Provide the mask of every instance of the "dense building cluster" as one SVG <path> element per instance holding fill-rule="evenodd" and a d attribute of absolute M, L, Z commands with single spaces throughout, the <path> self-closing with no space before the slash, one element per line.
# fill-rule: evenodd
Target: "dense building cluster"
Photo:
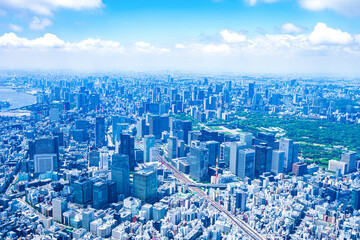
<path fill-rule="evenodd" d="M 308 143 L 304 135 L 301 142 L 288 138 L 284 130 L 275 127 L 252 129 L 234 123 L 247 117 L 241 113 L 270 113 L 280 117 L 299 117 L 316 121 L 326 120 L 332 124 L 360 124 L 360 111 L 356 103 L 360 98 L 360 85 L 334 86 L 332 82 L 316 82 L 304 80 L 241 77 L 237 76 L 159 75 L 138 74 L 75 76 L 56 74 L 19 74 L 2 75 L 0 86 L 35 95 L 35 104 L 18 109 L 5 109 L 0 112 L 0 192 L 0 239 L 7 239 L 184 239 L 356 239 L 360 237 L 360 180 L 357 150 L 346 145 L 337 147 L 342 151 L 339 159 L 331 159 L 325 169 L 303 157 L 302 146 Z M 334 103 L 341 101 L 347 103 L 340 106 Z"/>

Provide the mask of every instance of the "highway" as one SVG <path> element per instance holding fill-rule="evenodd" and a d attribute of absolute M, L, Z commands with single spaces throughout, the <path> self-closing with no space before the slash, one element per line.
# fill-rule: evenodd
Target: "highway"
<path fill-rule="evenodd" d="M 225 214 L 229 219 L 241 229 L 253 239 L 258 240 L 265 240 L 265 238 L 249 226 L 248 224 L 241 220 L 236 218 L 236 217 L 226 210 L 218 203 L 212 199 L 203 191 L 197 187 L 188 187 L 192 190 L 202 197 L 203 197 L 215 208 L 220 212 Z M 188 184 L 194 184 L 194 182 L 188 178 L 182 173 L 179 171 L 168 162 L 165 160 L 163 156 L 159 155 L 158 160 L 166 167 L 170 170 L 172 170 L 175 177 L 181 182 Z"/>

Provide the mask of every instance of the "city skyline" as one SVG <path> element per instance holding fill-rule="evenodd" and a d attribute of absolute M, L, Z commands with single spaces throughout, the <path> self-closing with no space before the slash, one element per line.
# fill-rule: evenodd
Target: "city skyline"
<path fill-rule="evenodd" d="M 340 1 L 279 0 L 247 1 L 236 0 L 160 1 L 70 1 L 62 2 L 50 0 L 42 1 L 9 1 L 5 0 L 0 2 L 0 69 L 52 70 L 66 69 L 82 71 L 148 71 L 169 70 L 173 71 L 261 73 L 294 74 L 313 74 L 347 76 L 359 76 L 360 72 L 357 66 L 360 59 L 360 32 L 357 27 L 360 22 L 360 3 L 354 0 Z"/>

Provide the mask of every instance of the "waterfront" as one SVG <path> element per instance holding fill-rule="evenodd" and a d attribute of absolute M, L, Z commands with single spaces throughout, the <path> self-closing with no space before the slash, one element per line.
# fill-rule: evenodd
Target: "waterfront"
<path fill-rule="evenodd" d="M 5 101 L 10 102 L 11 106 L 7 108 L 0 109 L 0 111 L 6 111 L 20 108 L 26 106 L 34 104 L 36 101 L 36 97 L 33 95 L 23 92 L 19 92 L 10 88 L 6 87 L 0 87 L 0 101 Z"/>

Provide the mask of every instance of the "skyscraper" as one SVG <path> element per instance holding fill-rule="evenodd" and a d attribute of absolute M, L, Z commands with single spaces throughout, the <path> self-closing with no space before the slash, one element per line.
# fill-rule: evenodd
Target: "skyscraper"
<path fill-rule="evenodd" d="M 78 204 L 84 205 L 88 204 L 92 202 L 93 190 L 93 182 L 88 179 L 84 178 L 81 178 L 73 183 L 74 191 L 74 202 Z"/>
<path fill-rule="evenodd" d="M 171 160 L 177 158 L 177 138 L 175 137 L 169 137 L 167 143 L 168 160 Z"/>
<path fill-rule="evenodd" d="M 116 183 L 116 187 L 117 191 L 116 195 L 122 194 L 125 196 L 129 196 L 130 194 L 130 174 L 129 159 L 128 155 L 113 154 L 112 158 L 112 162 L 111 177 L 112 181 Z"/>
<path fill-rule="evenodd" d="M 163 131 L 169 131 L 169 118 L 168 116 L 150 115 L 149 116 L 149 133 L 150 135 L 154 135 L 156 139 L 160 139 Z"/>
<path fill-rule="evenodd" d="M 220 152 L 219 163 L 220 161 L 225 163 L 225 165 L 229 167 L 230 157 L 231 142 L 225 142 L 220 145 Z"/>
<path fill-rule="evenodd" d="M 48 138 L 41 138 L 37 139 L 33 142 L 30 142 L 29 150 L 30 158 L 34 158 L 34 167 L 35 173 L 42 173 L 44 172 L 54 170 L 52 171 L 57 171 L 59 167 L 58 168 L 59 162 L 58 164 L 59 158 L 59 146 L 58 137 L 52 137 Z"/>
<path fill-rule="evenodd" d="M 229 169 L 233 174 L 238 175 L 239 163 L 239 151 L 246 148 L 246 143 L 244 142 L 231 142 L 230 151 L 230 156 Z"/>
<path fill-rule="evenodd" d="M 87 208 L 83 210 L 82 215 L 82 228 L 84 228 L 88 230 L 89 232 L 90 228 L 90 224 L 94 219 L 94 209 L 88 208 Z"/>
<path fill-rule="evenodd" d="M 276 173 L 274 174 L 284 173 L 284 166 L 285 152 L 281 150 L 273 150 L 272 157 L 272 163 L 271 172 Z"/>
<path fill-rule="evenodd" d="M 274 149 L 275 141 L 275 135 L 273 133 L 263 132 L 259 132 L 257 135 L 257 141 L 258 139 L 257 144 L 261 143 L 259 142 L 263 142 L 267 143 L 268 146 Z"/>
<path fill-rule="evenodd" d="M 255 151 L 251 149 L 241 149 L 243 150 L 239 150 L 239 155 L 238 172 L 237 176 L 242 179 L 243 179 L 246 177 L 253 179 L 255 174 L 254 173 L 255 152 Z"/>
<path fill-rule="evenodd" d="M 285 152 L 284 163 L 284 172 L 286 173 L 292 171 L 292 164 L 298 161 L 298 144 L 294 144 L 293 140 L 285 138 L 280 139 L 279 150 L 283 150 Z"/>
<path fill-rule="evenodd" d="M 147 203 L 155 203 L 157 200 L 157 175 L 156 171 L 151 170 L 147 169 L 143 169 L 134 173 L 134 185 L 133 191 L 134 197 L 138 198 Z"/>
<path fill-rule="evenodd" d="M 97 118 L 96 116 L 95 137 L 95 144 L 98 148 L 99 147 L 106 145 L 105 138 L 105 118 L 102 116 L 98 116 Z"/>
<path fill-rule="evenodd" d="M 246 211 L 246 205 L 247 197 L 247 193 L 242 190 L 238 190 L 237 192 L 236 190 L 235 197 L 236 197 L 235 202 L 235 207 L 236 209 L 240 209 L 241 213 L 242 212 Z"/>
<path fill-rule="evenodd" d="M 148 135 L 144 136 L 144 162 L 150 162 L 150 149 L 155 146 L 155 137 L 152 135 Z"/>
<path fill-rule="evenodd" d="M 254 83 L 249 83 L 248 86 L 248 98 L 251 99 L 253 98 L 255 91 L 255 83 L 253 82 Z"/>
<path fill-rule="evenodd" d="M 141 118 L 139 119 L 138 120 L 136 126 L 137 131 L 137 135 L 139 138 L 143 138 L 144 136 L 148 134 L 149 130 L 149 126 L 147 125 L 146 124 L 146 120 L 145 118 Z"/>
<path fill-rule="evenodd" d="M 341 162 L 346 162 L 348 167 L 347 172 L 350 173 L 356 170 L 356 161 L 357 159 L 356 152 L 352 151 L 350 151 L 343 153 L 341 156 Z"/>
<path fill-rule="evenodd" d="M 106 182 L 108 191 L 108 195 L 107 200 L 108 198 L 108 203 L 110 203 L 117 202 L 118 198 L 117 200 L 117 193 L 116 195 L 117 189 L 117 184 L 113 181 L 107 180 Z"/>
<path fill-rule="evenodd" d="M 261 175 L 265 172 L 269 172 L 271 170 L 272 160 L 272 148 L 265 145 L 268 145 L 266 144 L 255 145 L 255 177 L 259 177 Z"/>
<path fill-rule="evenodd" d="M 93 188 L 93 207 L 96 209 L 100 209 L 105 207 L 108 203 L 108 187 L 107 183 L 103 181 L 99 181 L 99 182 L 94 183 Z"/>
<path fill-rule="evenodd" d="M 190 176 L 196 180 L 197 181 L 208 181 L 209 177 L 209 172 L 208 174 L 209 168 L 209 156 L 208 149 L 205 148 L 200 146 L 201 147 L 192 147 L 190 148 L 190 152 L 187 157 L 188 161 L 190 164 Z"/>
<path fill-rule="evenodd" d="M 242 142 L 246 143 L 246 148 L 251 148 L 253 139 L 253 135 L 251 133 L 243 132 L 244 133 L 240 133 L 240 142 Z"/>
<path fill-rule="evenodd" d="M 352 188 L 351 195 L 351 206 L 356 210 L 360 209 L 360 188 L 354 188 L 353 190 Z"/>
<path fill-rule="evenodd" d="M 205 146 L 208 150 L 209 154 L 209 165 L 210 167 L 214 167 L 216 164 L 216 160 L 219 156 L 220 148 L 220 143 L 216 141 L 208 141 L 204 143 L 204 148 Z"/>
<path fill-rule="evenodd" d="M 130 171 L 132 171 L 134 170 L 136 165 L 135 158 L 135 139 L 130 134 L 126 133 L 122 133 L 121 132 L 120 137 L 121 142 L 119 148 L 119 153 L 122 154 L 126 155 L 130 158 L 128 158 L 129 161 Z"/>
<path fill-rule="evenodd" d="M 65 198 L 55 198 L 52 200 L 53 212 L 53 220 L 61 223 L 64 221 L 62 220 L 63 214 L 66 210 L 67 212 L 67 202 Z"/>

